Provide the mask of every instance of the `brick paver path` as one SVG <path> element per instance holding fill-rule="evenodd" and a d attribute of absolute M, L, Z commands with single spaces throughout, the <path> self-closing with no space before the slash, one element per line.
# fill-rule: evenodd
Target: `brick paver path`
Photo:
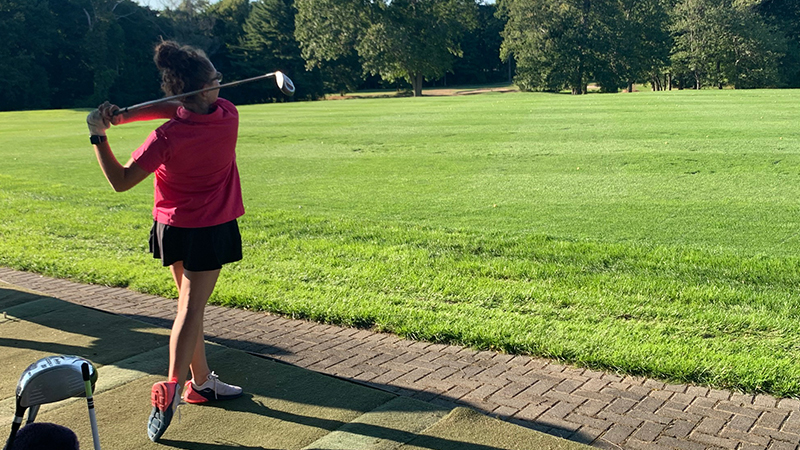
<path fill-rule="evenodd" d="M 689 385 L 666 384 L 656 380 L 623 376 L 572 367 L 541 359 L 405 340 L 392 335 L 289 319 L 263 313 L 208 306 L 205 337 L 211 341 L 301 367 L 448 407 L 466 405 L 494 416 L 551 434 L 602 448 L 619 449 L 674 449 L 797 450 L 800 446 L 800 399 L 780 399 L 765 395 L 750 395 Z M 80 284 L 0 267 L 0 280 L 68 301 L 170 328 L 174 313 L 174 300 L 136 293 L 125 289 Z"/>

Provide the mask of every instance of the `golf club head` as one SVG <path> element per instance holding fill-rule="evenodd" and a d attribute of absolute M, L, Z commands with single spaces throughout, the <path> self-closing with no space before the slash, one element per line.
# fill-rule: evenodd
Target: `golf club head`
<path fill-rule="evenodd" d="M 280 71 L 276 71 L 275 76 L 276 84 L 283 94 L 290 96 L 294 95 L 295 91 L 295 87 L 291 79 Z"/>
<path fill-rule="evenodd" d="M 76 356 L 59 355 L 45 357 L 35 362 L 25 369 L 18 383 L 16 390 L 17 401 L 19 406 L 26 408 L 38 405 L 60 401 L 72 397 L 85 397 L 86 393 L 81 366 L 85 363 L 89 364 L 89 369 L 92 387 L 97 382 L 97 372 L 90 361 Z"/>

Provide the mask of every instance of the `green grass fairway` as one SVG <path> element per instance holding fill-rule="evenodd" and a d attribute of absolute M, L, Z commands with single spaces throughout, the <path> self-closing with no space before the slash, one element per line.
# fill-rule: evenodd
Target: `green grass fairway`
<path fill-rule="evenodd" d="M 277 104 L 241 107 L 239 155 L 247 213 L 240 222 L 245 242 L 245 260 L 225 269 L 213 302 L 393 332 L 407 337 L 551 357 L 583 366 L 783 396 L 800 396 L 800 259 L 797 255 L 800 238 L 800 91 L 713 91 L 709 90 L 578 96 L 520 93 Z M 118 285 L 163 295 L 175 295 L 168 273 L 146 253 L 153 193 L 150 179 L 128 193 L 114 194 L 97 167 L 84 124 L 85 111 L 0 112 L 0 215 L 0 265 L 89 282 Z M 138 123 L 110 130 L 108 140 L 124 161 L 156 124 Z"/>

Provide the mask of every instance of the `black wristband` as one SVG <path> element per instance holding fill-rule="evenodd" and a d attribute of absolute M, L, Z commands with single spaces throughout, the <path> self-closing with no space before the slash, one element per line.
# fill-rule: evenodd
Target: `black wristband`
<path fill-rule="evenodd" d="M 91 135 L 90 138 L 90 143 L 94 145 L 97 145 L 103 142 L 107 142 L 107 136 L 103 135 Z"/>

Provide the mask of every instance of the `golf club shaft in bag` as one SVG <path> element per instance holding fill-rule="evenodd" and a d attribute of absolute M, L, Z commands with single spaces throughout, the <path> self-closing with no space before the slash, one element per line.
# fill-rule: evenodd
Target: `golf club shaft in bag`
<path fill-rule="evenodd" d="M 200 93 L 223 88 L 236 86 L 242 84 L 269 78 L 274 78 L 278 87 L 285 95 L 290 96 L 294 94 L 295 90 L 293 82 L 285 75 L 281 71 L 277 71 L 246 79 L 223 84 L 167 97 L 137 104 L 116 110 L 113 114 L 117 115 L 126 113 L 149 107 L 156 104 L 169 101 L 183 98 Z"/>
<path fill-rule="evenodd" d="M 101 450 L 98 430 L 93 398 L 91 379 L 89 367 L 88 363 L 82 363 L 81 369 L 84 382 L 87 401 L 93 438 L 94 450 Z"/>

